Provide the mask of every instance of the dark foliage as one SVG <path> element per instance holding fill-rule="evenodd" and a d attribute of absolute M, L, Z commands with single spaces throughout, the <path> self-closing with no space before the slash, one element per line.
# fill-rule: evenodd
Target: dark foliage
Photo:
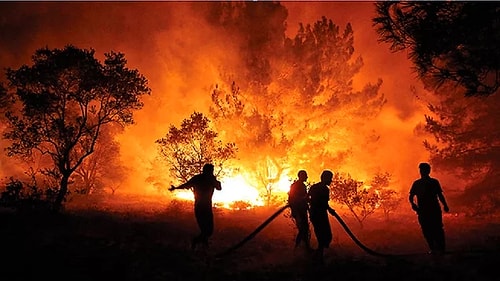
<path fill-rule="evenodd" d="M 498 2 L 472 1 L 417 1 L 403 2 L 392 1 L 376 3 L 376 9 L 377 15 L 373 20 L 382 41 L 391 43 L 391 50 L 396 51 L 407 50 L 419 77 L 430 85 L 437 86 L 450 82 L 464 88 L 466 96 L 481 96 L 490 95 L 498 91 L 500 84 L 500 52 L 498 46 L 500 42 L 500 6 Z"/>
<path fill-rule="evenodd" d="M 23 65 L 17 69 L 7 69 L 6 75 L 9 82 L 8 92 L 0 91 L 0 99 L 12 101 L 5 113 L 7 128 L 3 136 L 11 142 L 7 149 L 8 155 L 28 159 L 37 154 L 47 157 L 52 161 L 52 167 L 60 186 L 54 204 L 56 210 L 60 208 L 68 192 L 68 183 L 71 176 L 95 150 L 97 141 L 101 131 L 108 125 L 117 124 L 124 126 L 134 123 L 133 112 L 143 107 L 141 97 L 150 93 L 147 83 L 147 79 L 136 70 L 127 68 L 124 53 L 108 52 L 103 63 L 96 59 L 94 50 L 82 49 L 69 45 L 62 49 L 43 48 L 36 50 L 32 58 L 32 65 Z"/>

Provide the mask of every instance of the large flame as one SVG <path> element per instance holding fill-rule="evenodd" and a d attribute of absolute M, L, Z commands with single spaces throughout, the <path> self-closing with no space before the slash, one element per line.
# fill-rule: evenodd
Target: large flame
<path fill-rule="evenodd" d="M 265 205 L 265 201 L 262 194 L 264 188 L 259 189 L 257 185 L 248 181 L 244 175 L 238 175 L 221 179 L 222 189 L 223 190 L 214 192 L 213 201 L 214 205 L 218 207 L 230 209 L 242 209 L 240 208 L 248 209 Z M 284 174 L 273 188 L 273 194 L 284 196 L 289 190 L 291 182 Z M 179 190 L 175 192 L 175 197 L 179 199 L 193 201 L 194 199 L 193 192 L 190 190 Z"/>

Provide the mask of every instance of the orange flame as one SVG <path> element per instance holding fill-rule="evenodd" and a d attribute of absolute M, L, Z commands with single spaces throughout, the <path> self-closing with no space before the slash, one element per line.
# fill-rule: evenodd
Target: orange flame
<path fill-rule="evenodd" d="M 235 203 L 239 202 L 243 202 L 248 205 L 247 209 L 265 205 L 265 200 L 263 199 L 258 187 L 254 184 L 249 182 L 242 174 L 221 179 L 222 189 L 221 191 L 215 191 L 213 197 L 213 202 L 216 206 L 228 209 L 234 209 L 238 208 Z M 286 176 L 282 176 L 273 190 L 273 194 L 278 195 L 285 195 L 289 190 L 291 182 Z M 193 201 L 194 197 L 192 191 L 188 190 L 179 190 L 175 192 L 175 197 L 179 199 Z"/>

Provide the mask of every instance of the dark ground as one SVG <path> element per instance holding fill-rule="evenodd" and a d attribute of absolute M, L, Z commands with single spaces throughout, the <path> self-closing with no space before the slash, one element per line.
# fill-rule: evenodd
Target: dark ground
<path fill-rule="evenodd" d="M 302 249 L 293 249 L 293 238 L 295 231 L 286 210 L 251 240 L 228 255 L 221 258 L 214 257 L 242 240 L 271 215 L 277 209 L 258 209 L 247 211 L 217 210 L 215 214 L 216 229 L 209 249 L 205 252 L 201 250 L 191 251 L 188 241 L 197 231 L 189 203 L 171 203 L 133 198 L 116 198 L 112 200 L 81 204 L 68 203 L 66 210 L 59 215 L 19 213 L 6 209 L 0 209 L 0 237 L 1 245 L 0 280 L 181 280 L 355 280 L 495 280 L 499 274 L 498 259 L 500 251 L 500 223 L 497 217 L 480 218 L 454 214 L 446 215 L 444 219 L 449 253 L 439 257 L 428 255 L 415 218 L 411 213 L 401 214 L 389 221 L 376 217 L 369 217 L 362 228 L 342 210 L 337 211 L 364 245 L 385 256 L 372 255 L 358 248 L 332 216 L 334 240 L 330 248 L 325 252 L 326 260 L 323 266 L 314 264 Z"/>

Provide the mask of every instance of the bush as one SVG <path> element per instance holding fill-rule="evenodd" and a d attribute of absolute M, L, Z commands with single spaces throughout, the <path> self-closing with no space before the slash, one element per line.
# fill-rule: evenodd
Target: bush
<path fill-rule="evenodd" d="M 52 205 L 53 194 L 55 194 L 54 190 L 49 188 L 44 191 L 35 185 L 25 184 L 19 180 L 11 177 L 5 186 L 5 191 L 2 192 L 0 198 L 0 206 L 15 209 L 19 211 L 30 211 L 51 210 Z"/>

